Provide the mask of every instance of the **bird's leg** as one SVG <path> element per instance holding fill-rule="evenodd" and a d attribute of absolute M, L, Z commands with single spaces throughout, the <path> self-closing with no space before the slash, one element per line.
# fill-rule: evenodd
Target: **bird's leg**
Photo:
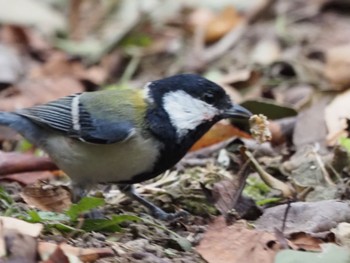
<path fill-rule="evenodd" d="M 136 192 L 133 186 L 134 185 L 126 184 L 119 184 L 118 186 L 120 190 L 121 191 L 128 196 L 133 199 L 137 201 L 143 205 L 150 210 L 151 214 L 156 218 L 162 220 L 171 220 L 179 217 L 183 217 L 188 215 L 189 214 L 185 211 L 181 211 L 176 213 L 168 213 L 164 211 L 160 208 L 158 207 L 154 204 L 142 197 Z"/>
<path fill-rule="evenodd" d="M 88 189 L 79 185 L 75 184 L 73 184 L 72 187 L 72 202 L 74 203 L 78 203 L 83 197 L 87 196 L 88 193 L 90 189 Z M 92 219 L 99 219 L 104 218 L 104 216 L 100 209 L 95 208 L 91 210 L 85 213 L 84 212 L 84 217 Z"/>
<path fill-rule="evenodd" d="M 78 203 L 81 199 L 87 195 L 88 191 L 89 190 L 85 190 L 87 189 L 79 185 L 75 184 L 73 184 L 72 187 L 72 202 L 74 203 Z"/>

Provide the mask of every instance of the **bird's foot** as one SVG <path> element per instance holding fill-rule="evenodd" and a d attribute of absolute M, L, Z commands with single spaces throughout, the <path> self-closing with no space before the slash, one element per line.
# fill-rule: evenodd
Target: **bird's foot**
<path fill-rule="evenodd" d="M 170 221 L 181 218 L 186 218 L 190 215 L 187 211 L 183 210 L 173 213 L 168 213 L 159 208 L 158 208 L 151 211 L 153 217 L 154 217 L 157 219 L 165 221 Z"/>

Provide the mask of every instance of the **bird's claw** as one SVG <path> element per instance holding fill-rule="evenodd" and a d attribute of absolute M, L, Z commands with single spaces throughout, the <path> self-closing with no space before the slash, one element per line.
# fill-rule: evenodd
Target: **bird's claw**
<path fill-rule="evenodd" d="M 180 218 L 187 218 L 190 214 L 190 213 L 184 210 L 179 211 L 175 213 L 168 213 L 160 209 L 158 209 L 152 212 L 152 213 L 154 217 L 160 220 L 167 221 L 171 221 Z"/>

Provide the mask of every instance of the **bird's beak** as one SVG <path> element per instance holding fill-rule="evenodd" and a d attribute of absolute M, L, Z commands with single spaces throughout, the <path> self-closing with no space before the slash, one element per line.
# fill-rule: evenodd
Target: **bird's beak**
<path fill-rule="evenodd" d="M 223 118 L 243 119 L 247 119 L 251 117 L 253 115 L 250 111 L 245 108 L 241 106 L 236 104 L 232 104 L 231 108 L 225 110 L 224 109 L 222 114 Z"/>

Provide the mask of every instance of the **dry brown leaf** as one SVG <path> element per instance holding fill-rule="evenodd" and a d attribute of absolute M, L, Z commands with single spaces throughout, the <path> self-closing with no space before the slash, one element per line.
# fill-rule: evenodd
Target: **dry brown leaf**
<path fill-rule="evenodd" d="M 309 251 L 322 251 L 320 244 L 325 243 L 319 238 L 314 237 L 309 234 L 302 232 L 297 232 L 299 233 L 294 233 L 290 235 L 289 240 L 300 249 L 303 249 Z"/>
<path fill-rule="evenodd" d="M 192 31 L 194 31 L 198 28 L 203 28 L 204 32 L 204 38 L 205 42 L 209 43 L 214 42 L 218 40 L 224 36 L 241 21 L 242 17 L 236 10 L 233 6 L 228 6 L 219 13 L 215 15 L 211 10 L 202 8 L 203 9 L 198 9 L 193 12 L 189 17 L 188 23 Z"/>
<path fill-rule="evenodd" d="M 220 216 L 215 219 L 213 223 L 209 225 L 208 229 L 203 238 L 200 244 L 196 247 L 196 251 L 209 263 L 240 263 L 244 262 L 255 263 L 272 263 L 279 246 L 276 242 L 275 234 L 261 231 L 247 229 L 247 225 L 240 222 L 230 226 L 227 226 L 224 218 Z"/>
<path fill-rule="evenodd" d="M 71 196 L 70 192 L 66 187 L 50 185 L 41 182 L 33 185 L 26 186 L 21 194 L 21 196 L 27 204 L 35 207 L 42 210 L 47 211 L 58 212 L 62 212 L 66 210 L 70 207 L 71 203 Z"/>
<path fill-rule="evenodd" d="M 210 42 L 214 42 L 218 40 L 224 36 L 234 28 L 240 22 L 242 18 L 240 14 L 238 14 L 238 13 L 234 7 L 230 6 L 228 6 L 221 12 L 211 21 L 208 24 L 206 30 L 205 37 L 205 41 L 209 43 Z"/>
<path fill-rule="evenodd" d="M 297 202 L 291 203 L 287 217 L 285 221 L 285 228 L 284 233 L 289 234 L 298 232 L 317 233 L 328 231 L 339 223 L 342 222 L 350 222 L 350 207 L 348 202 L 333 200 L 323 200 L 325 201 L 311 202 Z M 271 231 L 276 227 L 282 227 L 285 216 L 286 208 L 287 205 L 281 205 L 265 209 L 264 214 L 254 223 L 257 228 L 262 230 Z"/>
<path fill-rule="evenodd" d="M 0 177 L 0 180 L 10 181 L 14 181 L 19 183 L 23 185 L 27 185 L 32 184 L 38 181 L 42 180 L 46 180 L 51 178 L 55 176 L 54 175 L 52 172 L 46 171 L 37 171 L 33 172 L 30 172 L 16 173 L 3 176 Z"/>
<path fill-rule="evenodd" d="M 0 263 L 37 263 L 37 239 L 31 236 L 22 234 L 16 230 L 5 230 L 5 238 L 7 255 L 6 260 L 1 260 Z"/>
<path fill-rule="evenodd" d="M 67 256 L 65 255 L 60 246 L 57 246 L 55 250 L 50 256 L 47 260 L 42 261 L 42 263 L 68 263 L 70 262 Z"/>
<path fill-rule="evenodd" d="M 225 180 L 215 183 L 212 190 L 212 194 L 215 204 L 215 206 L 220 212 L 223 215 L 227 218 L 227 214 L 233 209 L 236 204 L 237 200 L 235 200 L 236 194 L 237 196 L 237 191 L 240 185 L 240 184 L 239 180 L 235 180 L 231 179 L 233 180 Z"/>
<path fill-rule="evenodd" d="M 38 237 L 42 230 L 43 229 L 43 225 L 39 223 L 29 223 L 22 220 L 10 217 L 8 217 L 0 216 L 0 221 L 5 229 L 10 230 L 15 230 L 24 235 L 26 235 L 34 237 Z"/>
<path fill-rule="evenodd" d="M 50 255 L 57 249 L 58 245 L 62 251 L 67 255 L 73 255 L 79 257 L 80 260 L 84 262 L 93 262 L 101 258 L 114 256 L 114 251 L 110 248 L 84 248 L 74 247 L 67 244 L 59 244 L 59 245 L 47 242 L 39 242 L 38 247 L 39 254 L 45 259 L 45 255 Z"/>
<path fill-rule="evenodd" d="M 25 154 L 13 152 L 9 153 L 0 151 L 0 175 L 3 175 L 17 173 L 34 171 L 38 171 L 57 170 L 57 166 L 47 157 L 37 157 L 31 154 Z"/>

